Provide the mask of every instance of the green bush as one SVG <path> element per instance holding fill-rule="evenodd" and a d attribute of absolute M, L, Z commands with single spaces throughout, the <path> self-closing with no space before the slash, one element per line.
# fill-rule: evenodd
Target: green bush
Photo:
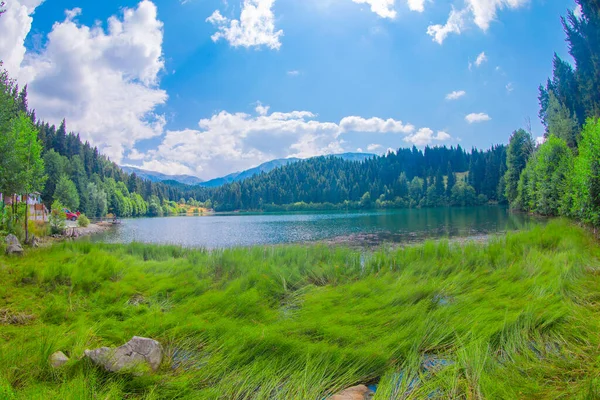
<path fill-rule="evenodd" d="M 63 234 L 66 228 L 66 216 L 63 210 L 64 206 L 60 202 L 56 200 L 52 205 L 51 209 L 51 213 L 49 219 L 51 231 L 51 234 Z"/>
<path fill-rule="evenodd" d="M 86 227 L 90 224 L 90 220 L 83 214 L 81 214 L 78 219 L 78 226 L 81 227 Z"/>

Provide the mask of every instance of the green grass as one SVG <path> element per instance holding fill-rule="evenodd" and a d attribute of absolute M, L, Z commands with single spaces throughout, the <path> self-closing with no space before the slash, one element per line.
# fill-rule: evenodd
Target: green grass
<path fill-rule="evenodd" d="M 345 387 L 361 383 L 378 383 L 377 399 L 457 398 L 462 399 L 600 399 L 600 247 L 588 232 L 565 221 L 554 221 L 543 227 L 508 235 L 485 245 L 430 242 L 400 250 L 382 250 L 365 256 L 356 250 L 318 246 L 261 247 L 210 252 L 165 246 L 92 244 L 88 242 L 66 242 L 47 249 L 31 250 L 24 258 L 0 258 L 0 310 L 18 317 L 0 326 L 0 399 L 322 399 Z M 163 344 L 167 355 L 158 373 L 143 377 L 104 373 L 81 358 L 85 348 L 120 345 L 135 335 L 155 338 Z M 48 355 L 60 349 L 72 358 L 64 368 L 56 372 L 47 365 Z M 446 359 L 448 364 L 427 372 L 421 366 L 424 358 Z"/>

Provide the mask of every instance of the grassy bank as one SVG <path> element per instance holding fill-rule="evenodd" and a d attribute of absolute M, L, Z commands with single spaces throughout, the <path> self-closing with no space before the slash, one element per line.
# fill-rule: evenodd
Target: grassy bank
<path fill-rule="evenodd" d="M 600 249 L 587 232 L 561 220 L 531 231 L 511 234 L 485 245 L 452 245 L 442 242 L 364 256 L 355 251 L 341 248 L 295 246 L 242 249 L 211 252 L 134 244 L 122 246 L 72 242 L 30 252 L 23 258 L 0 258 L 0 399 L 321 399 L 338 390 L 357 383 L 378 383 L 376 399 L 430 398 L 501 399 L 534 398 L 592 399 L 600 397 Z M 134 335 L 152 337 L 163 343 L 168 356 L 157 374 L 142 377 L 104 373 L 80 358 L 85 348 L 123 344 Z M 56 350 L 64 350 L 72 359 L 63 369 L 56 371 L 48 367 L 47 357 Z M 435 360 L 436 368 L 424 370 L 422 360 Z"/>

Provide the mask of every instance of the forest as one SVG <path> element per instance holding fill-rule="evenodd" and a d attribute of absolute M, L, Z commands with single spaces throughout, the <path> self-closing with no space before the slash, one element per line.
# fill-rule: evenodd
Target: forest
<path fill-rule="evenodd" d="M 65 120 L 57 127 L 38 119 L 27 103 L 27 87 L 20 88 L 4 71 L 0 73 L 0 194 L 41 192 L 44 203 L 49 207 L 57 200 L 67 208 L 81 211 L 91 217 L 100 217 L 110 213 L 119 217 L 158 216 L 179 213 L 183 203 L 213 208 L 217 211 L 248 210 L 276 211 L 324 209 L 393 208 L 464 206 L 492 203 L 509 203 L 514 209 L 546 215 L 563 215 L 600 225 L 600 128 L 596 119 L 600 116 L 600 15 L 599 6 L 592 1 L 579 0 L 583 14 L 577 16 L 571 10 L 562 21 L 574 66 L 555 54 L 553 76 L 539 89 L 540 117 L 546 128 L 544 142 L 537 146 L 530 132 L 520 129 L 512 133 L 508 146 L 499 145 L 487 150 L 440 147 L 405 148 L 361 162 L 345 161 L 332 156 L 309 159 L 217 188 L 205 188 L 169 182 L 154 183 L 123 171 L 88 142 L 83 142 L 78 133 L 68 132 Z M 2 210 L 3 221 L 11 210 Z"/>
<path fill-rule="evenodd" d="M 511 136 L 507 152 L 506 197 L 514 209 L 550 216 L 567 216 L 595 226 L 600 225 L 600 123 L 598 119 L 600 115 L 600 8 L 597 1 L 580 0 L 582 15 L 578 16 L 571 10 L 562 21 L 570 54 L 575 62 L 574 67 L 555 54 L 553 62 L 553 76 L 539 89 L 540 117 L 546 128 L 544 143 L 536 147 L 531 135 L 520 129 Z"/>
<path fill-rule="evenodd" d="M 498 145 L 484 152 L 473 148 L 469 153 L 460 147 L 427 147 L 423 150 L 407 148 L 359 162 L 342 160 L 333 156 L 310 159 L 284 166 L 265 174 L 258 175 L 240 182 L 235 182 L 215 189 L 210 196 L 215 209 L 224 211 L 240 209 L 265 210 L 287 210 L 320 209 L 437 207 L 451 205 L 462 206 L 485 204 L 490 201 L 505 203 L 503 178 L 506 162 L 506 146 Z"/>

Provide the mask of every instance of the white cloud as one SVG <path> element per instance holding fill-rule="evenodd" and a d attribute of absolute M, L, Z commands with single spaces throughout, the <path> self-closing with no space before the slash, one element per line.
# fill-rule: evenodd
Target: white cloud
<path fill-rule="evenodd" d="M 383 147 L 379 144 L 369 144 L 367 147 L 367 151 L 372 152 L 377 150 Z"/>
<path fill-rule="evenodd" d="M 486 55 L 485 52 L 481 52 L 477 57 L 475 63 L 476 66 L 479 67 L 488 60 Z"/>
<path fill-rule="evenodd" d="M 244 0 L 239 20 L 231 19 L 224 17 L 217 9 L 206 21 L 216 26 L 218 30 L 212 37 L 213 42 L 223 39 L 229 42 L 231 46 L 236 47 L 242 46 L 247 48 L 265 46 L 271 49 L 279 50 L 281 46 L 280 37 L 284 35 L 282 30 L 275 30 L 275 17 L 272 9 L 276 0 Z"/>
<path fill-rule="evenodd" d="M 422 12 L 424 12 L 424 6 L 425 0 L 407 0 L 408 2 L 408 6 L 411 11 Z"/>
<path fill-rule="evenodd" d="M 467 19 L 470 15 L 469 21 L 471 21 L 483 31 L 487 31 L 491 23 L 496 17 L 498 11 L 506 8 L 515 9 L 522 7 L 530 1 L 528 0 L 465 0 L 466 7 L 460 11 L 456 11 L 453 6 L 445 25 L 438 24 L 429 26 L 427 32 L 437 43 L 442 44 L 443 42 L 450 33 L 461 34 L 465 28 L 467 23 Z"/>
<path fill-rule="evenodd" d="M 352 131 L 355 132 L 367 132 L 390 133 L 402 133 L 407 134 L 413 132 L 416 128 L 410 124 L 403 124 L 402 121 L 391 119 L 384 120 L 376 117 L 367 119 L 355 116 L 344 117 L 340 122 L 340 126 L 342 130 L 348 132 Z"/>
<path fill-rule="evenodd" d="M 580 4 L 577 4 L 574 10 L 573 11 L 574 15 L 578 18 L 581 18 L 583 16 L 583 12 L 582 8 Z"/>
<path fill-rule="evenodd" d="M 446 95 L 446 100 L 452 101 L 453 100 L 457 100 L 466 95 L 466 91 L 462 90 L 458 91 L 454 91 Z"/>
<path fill-rule="evenodd" d="M 270 108 L 270 106 L 264 106 L 259 102 L 255 110 L 259 115 L 263 116 L 267 114 Z"/>
<path fill-rule="evenodd" d="M 405 137 L 404 141 L 418 146 L 422 146 L 430 144 L 435 141 L 446 141 L 451 139 L 451 136 L 447 133 L 443 131 L 438 131 L 436 135 L 434 135 L 434 131 L 429 128 L 420 128 L 415 134 Z"/>
<path fill-rule="evenodd" d="M 29 52 L 19 59 L 13 57 L 12 74 L 22 84 L 29 83 L 29 105 L 36 110 L 38 117 L 57 124 L 66 117 L 68 129 L 79 132 L 84 140 L 88 140 L 115 161 L 120 162 L 125 151 L 132 148 L 137 141 L 154 137 L 161 134 L 166 122 L 164 116 L 155 113 L 156 108 L 167 100 L 166 92 L 156 87 L 158 76 L 164 65 L 162 54 L 163 24 L 157 17 L 157 8 L 151 1 L 142 0 L 135 9 L 124 9 L 122 17 L 109 17 L 107 32 L 98 24 L 91 27 L 81 25 L 73 19 L 82 11 L 78 9 L 66 11 L 67 17 L 64 21 L 55 23 L 47 37 L 46 46 L 38 52 Z M 11 37 L 17 37 L 22 41 L 13 43 L 13 49 L 0 48 L 0 58 L 6 58 L 22 47 L 24 36 L 19 28 L 19 34 Z M 19 9 L 24 9 L 34 10 L 22 5 Z M 1 26 L 6 29 L 3 16 Z"/>
<path fill-rule="evenodd" d="M 539 146 L 545 143 L 546 139 L 544 136 L 538 136 L 540 137 L 536 137 L 535 140 L 536 145 Z"/>
<path fill-rule="evenodd" d="M 127 158 L 130 160 L 142 160 L 146 158 L 147 157 L 146 154 L 140 152 L 136 149 L 134 148 L 132 149 L 131 149 L 127 155 Z"/>
<path fill-rule="evenodd" d="M 159 172 L 168 175 L 190 175 L 194 176 L 196 174 L 190 168 L 176 161 L 162 161 L 153 160 L 149 161 L 144 161 L 140 168 L 145 170 Z"/>
<path fill-rule="evenodd" d="M 290 76 L 296 76 L 300 75 L 300 71 L 296 70 L 291 70 L 286 73 Z"/>
<path fill-rule="evenodd" d="M 24 42 L 26 37 L 30 31 L 33 19 L 32 15 L 37 7 L 44 1 L 42 0 L 22 0 L 20 1 L 8 1 L 4 8 L 6 11 L 0 18 L 0 58 L 3 62 L 3 68 L 7 70 L 12 77 L 16 77 L 19 71 L 26 52 Z"/>
<path fill-rule="evenodd" d="M 351 0 L 355 3 L 362 4 L 368 4 L 373 12 L 382 18 L 388 18 L 393 19 L 396 17 L 397 13 L 394 8 L 395 0 Z M 418 0 L 411 0 L 414 1 L 420 1 Z"/>
<path fill-rule="evenodd" d="M 530 0 L 466 0 L 468 9 L 472 12 L 475 24 L 484 31 L 487 31 L 491 22 L 495 19 L 498 11 L 506 8 L 515 9 L 527 4 Z"/>
<path fill-rule="evenodd" d="M 508 93 L 512 93 L 510 92 L 514 91 L 514 87 L 513 83 L 509 83 L 506 85 L 506 89 Z"/>
<path fill-rule="evenodd" d="M 304 158 L 319 155 L 345 152 L 344 135 L 349 132 L 370 133 L 392 133 L 411 134 L 415 129 L 412 125 L 391 119 L 371 118 L 367 119 L 355 116 L 342 118 L 339 123 L 319 121 L 316 115 L 308 111 L 273 112 L 266 106 L 259 103 L 254 114 L 221 112 L 199 121 L 198 129 L 189 129 L 178 131 L 168 131 L 158 149 L 147 152 L 144 165 L 158 170 L 176 162 L 188 168 L 194 174 L 208 179 L 238 170 L 246 169 L 273 158 L 298 157 Z"/>
<path fill-rule="evenodd" d="M 465 120 L 470 124 L 482 122 L 489 121 L 492 119 L 491 118 L 488 114 L 484 113 L 471 113 L 471 114 L 466 115 Z"/>
<path fill-rule="evenodd" d="M 453 6 L 452 9 L 445 25 L 432 25 L 427 28 L 427 34 L 431 36 L 435 42 L 441 45 L 450 33 L 460 34 L 463 30 L 465 26 L 466 22 L 466 16 L 469 10 L 456 11 Z"/>

